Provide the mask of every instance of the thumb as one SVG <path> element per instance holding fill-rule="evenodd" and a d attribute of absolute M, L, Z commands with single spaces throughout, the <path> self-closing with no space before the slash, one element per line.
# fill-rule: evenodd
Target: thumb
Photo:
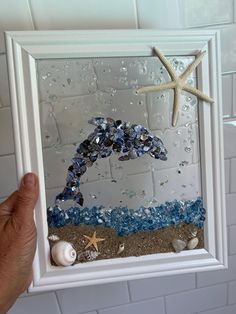
<path fill-rule="evenodd" d="M 24 221 L 28 221 L 33 218 L 33 211 L 38 198 L 39 190 L 38 179 L 36 175 L 32 173 L 27 173 L 23 178 L 21 182 L 20 187 L 18 191 L 16 200 L 14 206 L 14 215 L 15 215 L 20 219 Z"/>

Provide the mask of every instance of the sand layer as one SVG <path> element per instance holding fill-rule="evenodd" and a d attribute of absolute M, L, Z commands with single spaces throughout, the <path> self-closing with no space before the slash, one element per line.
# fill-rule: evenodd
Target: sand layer
<path fill-rule="evenodd" d="M 115 230 L 98 226 L 80 225 L 79 226 L 69 225 L 59 228 L 49 228 L 49 235 L 57 235 L 62 240 L 71 242 L 78 253 L 85 251 L 85 247 L 89 241 L 82 235 L 92 236 L 95 230 L 98 238 L 103 238 L 106 240 L 98 243 L 99 256 L 95 259 L 108 259 L 121 257 L 136 256 L 159 253 L 173 252 L 174 250 L 171 243 L 173 239 L 180 239 L 186 241 L 186 242 L 193 238 L 196 233 L 199 240 L 199 243 L 197 249 L 204 247 L 204 242 L 203 229 L 198 229 L 196 226 L 185 224 L 178 226 L 169 227 L 159 230 L 147 231 L 121 237 L 116 234 Z M 118 255 L 117 252 L 120 244 L 124 244 L 124 251 Z M 93 245 L 86 250 L 96 251 Z M 49 241 L 51 246 L 56 242 Z"/>

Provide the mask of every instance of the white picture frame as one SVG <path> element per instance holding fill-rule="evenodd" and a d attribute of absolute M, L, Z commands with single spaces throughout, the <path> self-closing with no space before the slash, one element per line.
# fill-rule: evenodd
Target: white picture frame
<path fill-rule="evenodd" d="M 219 31 L 211 30 L 167 31 L 141 30 L 103 30 L 99 31 L 32 31 L 6 32 L 6 39 L 13 119 L 18 178 L 20 180 L 25 173 L 32 171 L 38 175 L 41 189 L 38 202 L 35 210 L 35 220 L 38 231 L 37 249 L 33 265 L 33 281 L 28 289 L 34 292 L 58 289 L 79 286 L 83 286 L 135 279 L 220 269 L 227 268 L 226 216 L 225 211 L 224 168 L 223 150 L 221 88 L 220 42 Z M 151 56 L 153 46 L 158 46 L 165 55 L 178 55 L 182 56 L 195 55 L 200 51 L 206 50 L 206 55 L 198 68 L 198 87 L 206 94 L 210 95 L 216 102 L 212 105 L 200 101 L 199 106 L 200 139 L 202 186 L 204 206 L 207 210 L 207 217 L 204 229 L 205 249 L 185 250 L 179 253 L 164 253 L 135 257 L 107 260 L 102 260 L 63 268 L 52 266 L 50 262 L 50 251 L 47 237 L 48 233 L 43 162 L 40 126 L 38 90 L 36 63 L 37 59 L 88 57 Z"/>

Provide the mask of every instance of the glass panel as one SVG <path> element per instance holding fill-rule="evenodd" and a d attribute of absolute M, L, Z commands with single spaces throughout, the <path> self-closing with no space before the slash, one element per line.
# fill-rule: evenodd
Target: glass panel
<path fill-rule="evenodd" d="M 48 210 L 49 234 L 57 234 L 61 240 L 72 242 L 81 261 L 94 259 L 85 255 L 85 245 L 91 242 L 84 235 L 91 237 L 95 230 L 98 238 L 105 238 L 98 245 L 99 255 L 93 258 L 109 258 L 172 251 L 174 245 L 173 240 L 181 240 L 186 243 L 197 235 L 199 241 L 198 248 L 203 246 L 203 224 L 205 211 L 202 207 L 201 196 L 201 182 L 199 148 L 198 115 L 197 99 L 193 95 L 183 92 L 181 96 L 181 102 L 177 127 L 172 127 L 173 90 L 137 94 L 137 88 L 150 85 L 157 85 L 170 81 L 168 73 L 157 57 L 122 57 L 117 58 L 96 58 L 44 60 L 38 61 L 38 80 L 40 100 L 41 124 L 44 165 Z M 168 58 L 179 76 L 194 59 L 194 56 Z M 196 71 L 186 80 L 189 85 L 196 86 Z M 124 243 L 124 250 L 118 254 L 119 245 Z M 95 246 L 91 245 L 87 250 L 96 252 Z"/>

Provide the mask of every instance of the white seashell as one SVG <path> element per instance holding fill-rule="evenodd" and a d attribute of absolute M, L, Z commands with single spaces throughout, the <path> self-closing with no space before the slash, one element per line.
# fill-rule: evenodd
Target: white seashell
<path fill-rule="evenodd" d="M 120 244 L 118 249 L 117 254 L 121 254 L 124 250 L 124 243 L 123 243 L 121 244 Z"/>
<path fill-rule="evenodd" d="M 48 236 L 48 239 L 52 241 L 57 241 L 61 239 L 56 235 L 52 234 L 53 235 Z"/>
<path fill-rule="evenodd" d="M 54 262 L 59 266 L 69 266 L 73 264 L 76 259 L 76 252 L 71 243 L 64 241 L 60 241 L 56 243 L 55 243 L 52 248 L 51 251 L 51 255 Z"/>
<path fill-rule="evenodd" d="M 192 239 L 188 242 L 187 247 L 189 250 L 195 249 L 197 246 L 199 242 L 198 238 L 196 237 Z"/>
<path fill-rule="evenodd" d="M 175 239 L 172 241 L 172 245 L 175 250 L 176 253 L 178 253 L 182 251 L 186 246 L 186 242 L 180 239 Z"/>
<path fill-rule="evenodd" d="M 194 238 L 197 236 L 198 230 L 197 229 L 193 229 L 192 231 L 191 229 L 191 237 Z"/>
<path fill-rule="evenodd" d="M 79 253 L 77 257 L 77 260 L 81 262 L 91 261 L 96 259 L 100 253 L 96 251 L 94 251 L 86 250 L 86 251 Z"/>

